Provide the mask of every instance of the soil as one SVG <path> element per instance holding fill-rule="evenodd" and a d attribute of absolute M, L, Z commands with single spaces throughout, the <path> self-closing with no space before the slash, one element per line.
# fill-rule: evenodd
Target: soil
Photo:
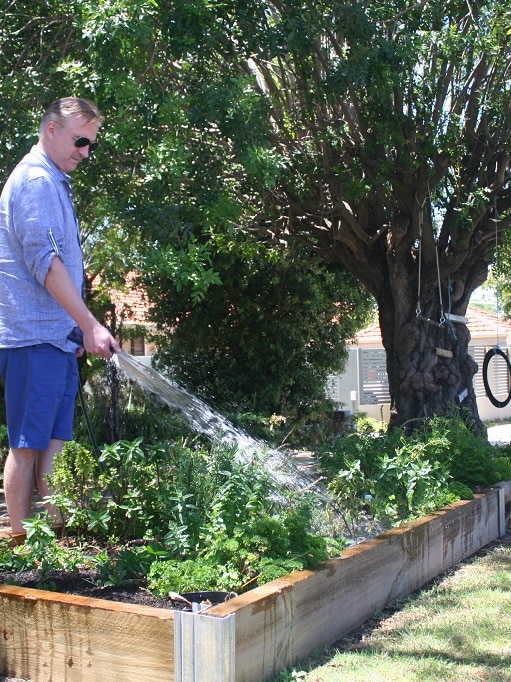
<path fill-rule="evenodd" d="M 171 598 L 157 599 L 146 589 L 144 580 L 133 580 L 120 587 L 98 587 L 95 583 L 98 577 L 98 572 L 89 570 L 80 572 L 60 571 L 51 571 L 43 585 L 39 584 L 39 575 L 37 571 L 28 571 L 15 574 L 0 571 L 0 584 L 14 584 L 21 587 L 52 590 L 59 593 L 79 595 L 91 598 L 95 598 L 159 608 L 187 610 L 192 610 L 187 602 Z"/>
<path fill-rule="evenodd" d="M 78 572 L 62 571 L 52 571 L 47 578 L 44 586 L 39 585 L 39 576 L 37 571 L 29 571 L 15 574 L 0 571 L 0 584 L 14 584 L 23 587 L 45 589 L 67 594 L 72 594 L 114 601 L 168 609 L 191 610 L 191 606 L 186 602 L 168 598 L 164 599 L 157 599 L 147 589 L 144 581 L 131 581 L 122 587 L 100 587 L 96 585 L 98 574 L 94 571 L 82 571 Z M 2 488 L 0 490 L 0 534 L 11 532 Z M 44 508 L 40 498 L 36 495 L 34 499 L 33 512 L 39 512 Z M 1 675 L 0 682 L 4 682 Z"/>

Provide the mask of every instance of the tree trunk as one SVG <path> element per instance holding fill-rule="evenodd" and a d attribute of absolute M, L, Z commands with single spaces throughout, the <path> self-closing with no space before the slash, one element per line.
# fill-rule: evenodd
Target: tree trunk
<path fill-rule="evenodd" d="M 508 36 L 496 15 L 476 3 L 446 4 L 434 29 L 422 3 L 396 14 L 388 3 L 389 19 L 373 21 L 373 3 L 352 3 L 347 14 L 339 13 L 334 29 L 320 32 L 308 51 L 287 53 L 286 68 L 270 68 L 267 58 L 250 57 L 258 83 L 264 81 L 263 94 L 274 104 L 272 112 L 275 133 L 290 165 L 273 191 L 275 221 L 258 220 L 276 240 L 299 239 L 328 263 L 340 263 L 368 289 L 377 301 L 383 341 L 386 350 L 393 424 L 403 424 L 460 410 L 478 433 L 482 428 L 472 383 L 477 366 L 468 353 L 469 333 L 464 323 L 447 321 L 447 312 L 464 317 L 472 292 L 485 281 L 496 243 L 511 226 L 511 194 L 509 183 L 511 118 L 505 86 L 511 66 Z M 292 15 L 290 3 L 277 3 L 277 19 L 283 8 Z M 305 183 L 301 180 L 305 167 L 310 172 Z M 297 155 L 297 142 L 306 142 Z"/>
<path fill-rule="evenodd" d="M 453 321 L 448 318 L 450 314 L 464 319 L 471 292 L 486 276 L 487 263 L 482 261 L 467 270 L 466 276 L 458 272 L 455 290 L 451 292 L 448 282 L 441 286 L 441 299 L 437 282 L 438 272 L 434 267 L 424 274 L 424 285 L 418 293 L 418 274 L 410 270 L 406 274 L 402 271 L 394 292 L 390 282 L 386 294 L 378 298 L 379 314 L 383 343 L 386 351 L 391 403 L 390 426 L 403 426 L 412 431 L 417 421 L 437 415 L 447 415 L 459 411 L 463 419 L 479 434 L 484 434 L 484 427 L 479 416 L 473 382 L 473 378 L 478 369 L 477 363 L 469 354 L 470 331 L 461 320 Z"/>

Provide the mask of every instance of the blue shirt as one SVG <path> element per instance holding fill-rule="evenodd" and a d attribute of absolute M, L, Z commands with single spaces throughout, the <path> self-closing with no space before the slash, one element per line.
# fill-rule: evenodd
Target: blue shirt
<path fill-rule="evenodd" d="M 19 347 L 43 343 L 49 343 L 67 352 L 73 352 L 77 346 L 66 339 L 75 325 L 73 318 L 59 305 L 43 285 L 54 257 L 58 256 L 66 267 L 79 292 L 83 286 L 83 260 L 78 222 L 74 210 L 69 176 L 58 169 L 48 156 L 35 146 L 31 151 L 20 161 L 8 179 L 0 197 L 0 348 Z"/>

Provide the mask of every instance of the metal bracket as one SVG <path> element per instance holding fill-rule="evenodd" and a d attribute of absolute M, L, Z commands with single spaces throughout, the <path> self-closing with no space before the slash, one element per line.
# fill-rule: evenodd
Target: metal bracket
<path fill-rule="evenodd" d="M 235 613 L 224 617 L 217 617 L 201 612 L 196 613 L 176 610 L 175 614 L 174 625 L 175 682 L 234 682 L 235 678 Z"/>

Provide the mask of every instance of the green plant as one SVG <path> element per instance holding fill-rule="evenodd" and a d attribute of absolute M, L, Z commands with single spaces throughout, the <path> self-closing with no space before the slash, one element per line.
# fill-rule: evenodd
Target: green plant
<path fill-rule="evenodd" d="M 356 461 L 346 460 L 346 468 L 340 471 L 328 487 L 330 492 L 333 494 L 337 503 L 337 509 L 346 526 L 350 531 L 354 531 L 357 521 L 360 517 L 367 503 L 368 495 L 368 485 L 361 466 L 361 459 L 354 460 Z"/>
<path fill-rule="evenodd" d="M 278 489 L 265 470 L 265 454 L 255 456 L 249 462 L 238 462 L 236 448 L 219 443 L 207 449 L 197 441 L 190 443 L 184 441 L 163 445 L 147 445 L 139 438 L 133 441 L 120 441 L 102 448 L 100 462 L 79 443 L 68 443 L 56 459 L 54 471 L 48 482 L 54 491 L 51 500 L 63 512 L 67 532 L 74 531 L 80 537 L 94 537 L 113 548 L 108 552 L 100 552 L 88 560 L 99 572 L 97 579 L 98 584 L 116 585 L 131 577 L 148 576 L 150 586 L 158 595 L 185 589 L 238 589 L 269 580 L 296 569 L 315 565 L 329 556 L 328 547 L 335 544 L 311 532 L 313 500 L 304 495 Z M 50 532 L 45 544 L 46 568 L 60 566 L 65 562 L 50 545 L 56 540 Z M 44 538 L 44 527 L 34 520 L 34 537 Z M 4 553 L 5 563 L 20 564 L 20 556 Z M 31 560 L 35 566 L 40 557 L 32 550 Z M 77 545 L 74 557 L 82 556 Z"/>
<path fill-rule="evenodd" d="M 292 682 L 296 680 L 302 680 L 306 679 L 307 673 L 304 671 L 299 671 L 294 668 L 290 670 L 286 668 L 286 669 L 282 670 L 277 678 L 277 682 Z"/>
<path fill-rule="evenodd" d="M 195 585 L 194 589 L 215 589 L 239 591 L 245 585 L 254 586 L 274 579 L 292 571 L 315 565 L 328 557 L 326 539 L 313 535 L 310 531 L 311 516 L 309 506 L 306 502 L 294 505 L 289 509 L 276 508 L 271 515 L 267 512 L 274 503 L 269 503 L 261 488 L 245 508 L 246 514 L 229 519 L 230 502 L 229 495 L 220 495 L 212 507 L 203 530 L 202 543 L 182 561 L 165 561 L 152 564 L 149 575 L 149 588 L 161 596 L 171 591 L 179 591 L 181 585 Z M 235 476 L 228 487 L 243 494 L 244 484 Z"/>
<path fill-rule="evenodd" d="M 495 448 L 469 430 L 459 415 L 448 417 L 436 417 L 408 435 L 403 429 L 394 429 L 376 436 L 361 432 L 351 433 L 334 441 L 319 454 L 321 466 L 329 481 L 328 488 L 336 500 L 348 528 L 359 514 L 368 509 L 383 522 L 395 523 L 424 515 L 458 499 L 469 499 L 478 485 L 490 485 L 511 475 L 511 460 L 509 448 Z"/>
<path fill-rule="evenodd" d="M 157 502 L 160 491 L 159 465 L 164 455 L 164 450 L 157 446 L 142 446 L 142 438 L 138 438 L 133 441 L 120 441 L 102 448 L 101 458 L 105 471 L 104 477 L 106 488 L 110 494 L 108 501 L 108 509 L 112 519 L 109 531 L 125 539 L 131 539 L 159 534 L 162 530 L 156 511 Z"/>
<path fill-rule="evenodd" d="M 420 517 L 439 507 L 439 493 L 447 489 L 451 477 L 447 467 L 430 455 L 429 449 L 432 443 L 412 442 L 403 437 L 400 445 L 394 452 L 382 457 L 380 461 L 380 469 L 372 485 L 373 509 L 379 518 L 393 522 Z"/>
<path fill-rule="evenodd" d="M 112 552 L 104 551 L 98 554 L 95 558 L 94 565 L 98 572 L 96 583 L 101 586 L 118 586 L 133 578 L 140 579 L 145 579 L 153 562 L 169 558 L 169 553 L 161 543 L 149 542 L 141 545 L 121 546 L 112 556 Z"/>
<path fill-rule="evenodd" d="M 168 297 L 169 279 L 166 257 L 150 257 L 141 276 L 154 304 L 153 315 L 163 333 L 157 341 L 160 348 L 156 367 L 168 371 L 186 386 L 204 396 L 225 413 L 234 414 L 238 422 L 258 435 L 272 439 L 288 437 L 293 427 L 306 434 L 306 425 L 317 424 L 319 413 L 327 414 L 330 422 L 333 405 L 325 399 L 324 386 L 328 373 L 338 370 L 346 356 L 345 338 L 350 338 L 365 322 L 372 304 L 366 292 L 357 287 L 341 268 L 325 268 L 311 257 L 308 250 L 296 242 L 286 248 L 271 249 L 262 241 L 239 240 L 233 233 L 232 238 L 240 248 L 216 242 L 212 256 L 222 282 L 222 287 L 210 287 L 198 305 L 192 305 L 185 288 L 178 296 Z M 275 429 L 274 414 L 284 416 L 288 427 Z M 340 291 L 344 293 L 343 306 L 347 314 L 339 315 L 337 302 Z"/>
<path fill-rule="evenodd" d="M 110 520 L 110 516 L 104 504 L 103 490 L 105 483 L 101 474 L 99 463 L 90 451 L 76 442 L 72 441 L 65 444 L 61 452 L 56 455 L 51 476 L 48 477 L 52 492 L 51 501 L 59 510 L 67 527 L 80 535 L 89 532 L 103 535 L 107 533 Z"/>
<path fill-rule="evenodd" d="M 214 562 L 202 560 L 187 559 L 183 561 L 173 560 L 153 563 L 149 569 L 148 578 L 148 587 L 156 596 L 165 597 L 171 592 L 179 592 L 210 590 L 233 590 L 240 584 L 240 576 L 234 568 L 228 565 L 220 565 Z"/>
<path fill-rule="evenodd" d="M 45 513 L 23 521 L 26 532 L 25 544 L 12 547 L 8 539 L 0 541 L 0 564 L 4 570 L 9 570 L 15 573 L 32 570 L 38 570 L 38 587 L 51 589 L 52 583 L 48 579 L 51 570 L 75 570 L 80 565 L 84 566 L 89 563 L 85 555 L 76 547 L 69 547 L 59 541 L 56 534 L 51 525 L 51 518 Z"/>
<path fill-rule="evenodd" d="M 493 446 L 483 437 L 476 436 L 473 432 L 461 418 L 436 417 L 425 426 L 422 433 L 422 438 L 444 438 L 447 444 L 439 453 L 439 458 L 448 463 L 453 479 L 465 484 L 473 490 L 479 486 L 487 486 L 502 480 L 508 480 L 511 476 L 511 447 L 507 446 Z"/>
<path fill-rule="evenodd" d="M 377 420 L 373 417 L 369 417 L 366 413 L 360 412 L 355 416 L 355 425 L 358 432 L 368 434 L 374 433 L 378 433 L 382 432 L 386 430 L 386 423 L 382 420 Z"/>

